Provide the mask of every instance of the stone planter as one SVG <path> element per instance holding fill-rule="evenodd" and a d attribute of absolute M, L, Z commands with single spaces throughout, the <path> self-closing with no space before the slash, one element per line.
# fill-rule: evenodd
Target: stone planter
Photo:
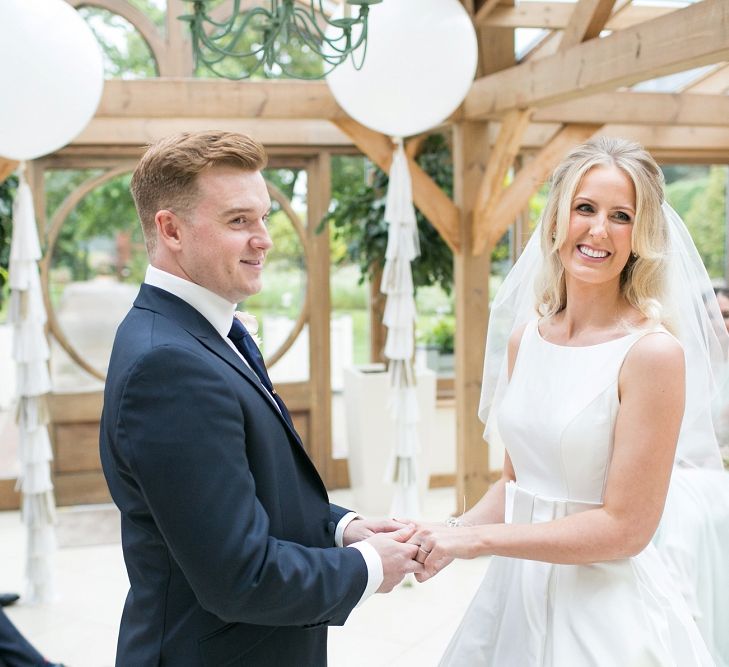
<path fill-rule="evenodd" d="M 421 367 L 426 367 L 434 371 L 438 376 L 447 377 L 453 377 L 455 366 L 455 357 L 453 352 L 446 353 L 441 352 L 439 348 L 434 346 L 425 345 L 416 347 L 417 366 Z"/>

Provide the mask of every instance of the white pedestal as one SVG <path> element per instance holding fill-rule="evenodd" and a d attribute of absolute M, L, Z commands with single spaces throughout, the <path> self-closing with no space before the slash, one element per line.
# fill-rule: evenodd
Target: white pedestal
<path fill-rule="evenodd" d="M 382 364 L 369 365 L 344 369 L 344 395 L 346 415 L 350 480 L 355 502 L 353 509 L 369 517 L 384 517 L 389 515 L 395 488 L 394 483 L 385 480 L 385 473 L 394 444 L 395 430 L 388 408 L 390 397 L 390 379 Z M 429 369 L 417 369 L 417 393 L 420 417 L 418 427 L 421 449 L 418 468 L 418 481 L 421 505 L 429 482 L 428 460 L 430 451 L 433 446 L 434 420 L 436 405 L 436 374 Z"/>

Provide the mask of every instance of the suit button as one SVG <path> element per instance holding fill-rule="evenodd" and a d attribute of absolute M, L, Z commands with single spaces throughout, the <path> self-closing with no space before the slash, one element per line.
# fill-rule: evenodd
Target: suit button
<path fill-rule="evenodd" d="M 329 533 L 333 535 L 334 535 L 336 530 L 336 526 L 335 522 L 331 521 L 328 524 L 327 528 Z"/>

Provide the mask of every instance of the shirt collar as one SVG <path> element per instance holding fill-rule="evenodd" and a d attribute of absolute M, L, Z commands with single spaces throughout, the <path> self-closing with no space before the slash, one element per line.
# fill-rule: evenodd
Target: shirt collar
<path fill-rule="evenodd" d="M 223 338 L 226 338 L 230 330 L 237 304 L 232 304 L 225 299 L 200 285 L 174 275 L 153 266 L 149 264 L 145 277 L 145 283 L 166 291 L 183 300 L 203 315 Z"/>

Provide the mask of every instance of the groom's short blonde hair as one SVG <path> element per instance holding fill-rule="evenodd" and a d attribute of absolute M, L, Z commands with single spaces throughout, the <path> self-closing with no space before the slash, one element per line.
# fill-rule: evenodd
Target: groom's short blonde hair
<path fill-rule="evenodd" d="M 202 131 L 193 133 L 185 132 L 166 137 L 151 145 L 143 155 L 133 174 L 130 187 L 141 223 L 148 254 L 153 257 L 156 247 L 156 234 L 155 217 L 158 211 L 167 209 L 181 215 L 188 215 L 197 202 L 198 197 L 197 176 L 205 170 L 215 166 L 231 166 L 246 171 L 261 171 L 267 165 L 267 155 L 262 145 L 252 138 L 240 133 L 217 131 Z"/>

